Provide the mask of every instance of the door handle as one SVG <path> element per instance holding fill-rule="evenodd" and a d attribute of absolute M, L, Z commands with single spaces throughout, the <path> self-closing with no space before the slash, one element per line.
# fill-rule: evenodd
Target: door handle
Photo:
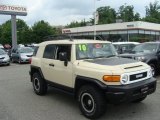
<path fill-rule="evenodd" d="M 54 67 L 54 64 L 50 63 L 49 66 Z"/>

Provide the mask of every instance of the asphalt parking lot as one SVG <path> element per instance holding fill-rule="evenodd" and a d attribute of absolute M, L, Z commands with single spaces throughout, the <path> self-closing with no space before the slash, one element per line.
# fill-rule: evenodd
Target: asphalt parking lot
<path fill-rule="evenodd" d="M 0 120 L 86 120 L 86 118 L 80 113 L 77 102 L 70 96 L 66 94 L 57 91 L 52 88 L 49 88 L 48 93 L 46 96 L 38 96 L 33 92 L 32 85 L 30 81 L 29 75 L 28 70 L 29 72 L 29 65 L 27 64 L 21 64 L 23 65 L 15 64 L 11 64 L 11 66 L 6 66 L 8 67 L 2 66 L 0 68 Z M 157 77 L 158 82 L 157 83 L 157 89 L 155 93 L 151 95 L 145 100 L 142 103 L 136 104 L 131 103 L 118 105 L 107 105 L 107 109 L 106 114 L 99 120 L 160 120 L 160 81 L 160 77 Z"/>

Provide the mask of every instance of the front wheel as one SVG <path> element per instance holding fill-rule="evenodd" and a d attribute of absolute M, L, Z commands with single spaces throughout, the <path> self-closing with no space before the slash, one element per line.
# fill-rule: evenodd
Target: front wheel
<path fill-rule="evenodd" d="M 81 111 L 83 115 L 90 119 L 93 119 L 98 118 L 105 113 L 106 108 L 106 104 L 105 101 L 104 96 L 100 90 L 95 87 L 87 85 L 86 86 L 82 86 L 82 87 L 79 91 L 78 97 L 79 105 Z"/>
<path fill-rule="evenodd" d="M 33 87 L 34 90 L 37 95 L 45 95 L 47 92 L 47 85 L 45 81 L 41 76 L 39 73 L 34 73 L 32 77 L 32 81 Z"/>
<path fill-rule="evenodd" d="M 18 60 L 19 65 L 20 64 L 22 63 L 20 57 Z"/>

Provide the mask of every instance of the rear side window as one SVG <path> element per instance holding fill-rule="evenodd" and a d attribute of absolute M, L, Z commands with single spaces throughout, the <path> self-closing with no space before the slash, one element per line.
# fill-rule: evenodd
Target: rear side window
<path fill-rule="evenodd" d="M 43 56 L 43 58 L 52 59 L 55 57 L 55 53 L 56 47 L 55 45 L 47 45 L 45 48 Z"/>
<path fill-rule="evenodd" d="M 39 48 L 37 45 L 34 49 L 33 56 L 36 56 L 37 52 Z"/>

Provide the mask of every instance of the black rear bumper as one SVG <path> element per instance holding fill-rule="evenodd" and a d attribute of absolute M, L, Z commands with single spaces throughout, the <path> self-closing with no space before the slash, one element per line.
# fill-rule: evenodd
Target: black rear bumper
<path fill-rule="evenodd" d="M 143 97 L 148 95 L 154 92 L 155 92 L 156 88 L 156 80 L 155 78 L 152 78 L 139 82 L 127 85 L 115 86 L 108 86 L 107 88 L 106 95 L 106 99 L 111 103 L 117 103 L 126 102 L 130 102 Z"/>

